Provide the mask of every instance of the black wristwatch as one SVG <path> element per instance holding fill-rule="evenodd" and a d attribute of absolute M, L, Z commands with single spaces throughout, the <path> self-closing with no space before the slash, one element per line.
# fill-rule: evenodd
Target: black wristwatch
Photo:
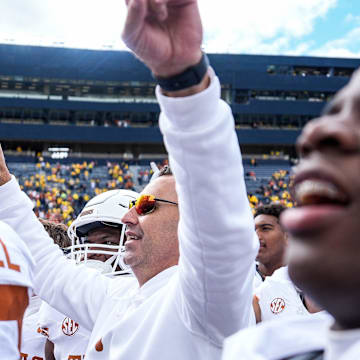
<path fill-rule="evenodd" d="M 179 74 L 169 77 L 158 77 L 153 74 L 153 78 L 157 81 L 161 88 L 166 91 L 177 91 L 185 89 L 199 84 L 203 79 L 208 69 L 209 65 L 209 61 L 207 56 L 204 52 L 201 60 L 195 65 L 188 68 L 183 72 Z"/>

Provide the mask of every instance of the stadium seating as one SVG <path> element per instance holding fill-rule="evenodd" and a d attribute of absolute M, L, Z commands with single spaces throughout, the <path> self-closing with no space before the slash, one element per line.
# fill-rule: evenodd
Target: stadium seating
<path fill-rule="evenodd" d="M 10 170 L 18 179 L 21 187 L 27 193 L 34 203 L 34 211 L 39 217 L 54 219 L 69 224 L 73 221 L 90 198 L 107 190 L 117 188 L 124 188 L 139 191 L 149 182 L 152 172 L 149 165 L 139 164 L 131 164 L 127 162 L 105 162 L 86 161 L 61 164 L 55 162 L 51 163 L 40 157 L 37 162 L 26 161 L 26 156 L 8 163 Z M 254 208 L 260 204 L 268 203 L 272 201 L 278 201 L 283 203 L 287 206 L 293 206 L 288 191 L 290 164 L 285 160 L 259 160 L 255 161 L 248 159 L 244 159 L 244 170 L 250 205 Z M 159 165 L 164 165 L 164 161 L 160 161 Z"/>

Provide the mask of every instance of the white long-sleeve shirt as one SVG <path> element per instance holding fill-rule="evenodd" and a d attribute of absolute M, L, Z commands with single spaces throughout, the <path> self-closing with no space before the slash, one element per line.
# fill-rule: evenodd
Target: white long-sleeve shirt
<path fill-rule="evenodd" d="M 13 179 L 0 188 L 0 218 L 12 225 L 19 232 L 30 248 L 38 264 L 35 276 L 35 290 L 49 304 L 75 321 L 92 331 L 86 356 L 88 360 L 102 359 L 133 360 L 189 359 L 205 360 L 220 359 L 223 339 L 249 324 L 253 318 L 251 303 L 255 268 L 254 262 L 258 249 L 258 242 L 254 229 L 254 224 L 246 193 L 240 152 L 230 108 L 220 98 L 220 85 L 216 76 L 212 75 L 211 86 L 201 93 L 184 98 L 170 98 L 163 96 L 157 88 L 157 95 L 161 108 L 160 125 L 176 180 L 180 215 L 179 231 L 180 257 L 178 266 L 167 269 L 148 281 L 139 289 L 136 279 L 109 279 L 90 269 L 75 267 L 64 259 L 60 250 L 52 242 L 32 212 L 32 204 Z"/>

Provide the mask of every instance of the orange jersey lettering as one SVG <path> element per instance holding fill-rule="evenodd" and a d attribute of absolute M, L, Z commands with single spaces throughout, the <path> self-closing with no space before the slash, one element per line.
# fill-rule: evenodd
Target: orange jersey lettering
<path fill-rule="evenodd" d="M 29 355 L 24 353 L 20 353 L 20 360 L 44 360 L 43 357 L 41 357 L 35 356 L 30 359 L 31 358 L 28 358 Z"/>
<path fill-rule="evenodd" d="M 6 263 L 8 268 L 12 270 L 20 272 L 20 266 L 15 264 L 12 264 L 10 258 L 7 248 L 4 242 L 3 242 L 0 237 L 0 245 L 2 246 L 4 254 L 5 254 Z M 0 267 L 5 267 L 5 265 L 3 261 L 0 261 Z"/>

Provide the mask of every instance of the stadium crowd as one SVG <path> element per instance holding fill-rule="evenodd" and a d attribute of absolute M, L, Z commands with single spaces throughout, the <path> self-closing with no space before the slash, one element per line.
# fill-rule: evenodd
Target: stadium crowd
<path fill-rule="evenodd" d="M 153 172 L 150 167 L 138 166 L 136 179 L 128 164 L 124 161 L 120 163 L 108 162 L 106 168 L 99 166 L 94 162 L 88 162 L 64 164 L 45 162 L 41 156 L 37 162 L 35 172 L 18 176 L 20 186 L 27 194 L 34 203 L 34 211 L 38 217 L 62 222 L 69 226 L 79 213 L 89 199 L 108 190 L 117 189 L 139 190 L 146 186 L 149 182 Z M 289 171 L 280 169 L 272 174 L 271 178 L 261 178 L 262 182 L 254 192 L 248 192 L 249 202 L 254 211 L 258 206 L 273 203 L 279 203 L 291 208 L 293 204 L 289 191 Z M 256 169 L 261 169 L 261 165 L 250 172 L 253 179 L 260 179 L 256 175 Z M 102 176 L 93 173 L 94 168 L 107 173 Z M 167 165 L 167 161 L 162 161 L 161 166 Z"/>
<path fill-rule="evenodd" d="M 107 162 L 106 167 L 101 166 L 101 171 L 106 172 L 101 177 L 97 175 L 92 171 L 98 166 L 94 161 L 88 162 L 65 164 L 56 163 L 52 164 L 44 159 L 40 156 L 36 164 L 36 168 L 34 174 L 28 171 L 24 174 L 18 173 L 18 178 L 21 189 L 25 191 L 33 202 L 36 215 L 41 218 L 54 220 L 62 222 L 69 226 L 79 213 L 87 201 L 94 196 L 111 189 L 125 189 L 134 190 L 134 177 L 127 163 L 123 162 L 119 163 Z"/>
<path fill-rule="evenodd" d="M 289 191 L 290 182 L 291 180 L 289 176 L 288 170 L 281 170 L 281 169 L 273 173 L 270 179 L 267 179 L 267 183 L 259 186 L 259 188 L 253 193 L 248 194 L 249 203 L 254 212 L 258 206 L 264 205 L 272 203 L 278 203 L 290 208 L 294 206 L 294 202 Z M 253 171 L 255 177 L 257 172 Z"/>
<path fill-rule="evenodd" d="M 69 162 L 64 163 L 45 160 L 41 153 L 38 153 L 35 167 L 23 168 L 14 172 L 19 181 L 20 186 L 27 194 L 34 203 L 34 211 L 39 218 L 48 219 L 65 223 L 68 227 L 76 218 L 84 206 L 92 197 L 112 189 L 140 190 L 148 184 L 153 173 L 151 166 L 137 165 L 132 165 L 132 169 L 127 161 L 115 162 L 107 161 L 106 166 L 100 165 L 95 161 Z M 279 169 L 269 176 L 259 175 L 258 171 L 262 169 L 262 164 L 268 160 L 269 156 L 265 154 L 262 157 L 262 163 L 258 164 L 255 157 L 250 158 L 250 170 L 245 174 L 246 185 L 256 182 L 257 187 L 247 191 L 250 205 L 254 213 L 258 206 L 274 203 L 279 203 L 287 207 L 292 207 L 293 203 L 289 190 L 290 175 L 289 170 Z M 157 163 L 158 168 L 168 165 L 168 158 Z M 271 153 L 271 159 L 282 159 L 280 153 Z M 18 149 L 18 154 L 22 155 L 22 150 Z M 13 165 L 10 161 L 9 166 L 11 170 Z M 29 163 L 33 162 L 31 157 Z"/>
<path fill-rule="evenodd" d="M 321 117 L 307 124 L 297 142 L 300 160 L 291 183 L 296 202 L 291 202 L 287 171 L 276 171 L 257 195 L 248 196 L 244 180 L 245 174 L 230 107 L 220 99 L 221 84 L 202 51 L 202 26 L 197 1 L 161 0 L 128 0 L 127 16 L 122 36 L 125 43 L 151 70 L 158 82 L 156 94 L 161 109 L 160 124 L 171 165 L 156 170 L 140 194 L 133 191 L 134 178 L 126 165 L 109 164 L 106 191 L 94 185 L 94 197 L 81 204 L 80 213 L 70 225 L 66 236 L 63 225 L 40 221 L 33 212 L 36 195 L 32 199 L 26 195 L 10 172 L 0 146 L 0 299 L 0 358 L 9 360 L 20 359 L 114 360 L 121 359 L 140 360 L 167 359 L 228 360 L 233 359 L 256 360 L 358 360 L 360 353 L 359 271 L 360 147 L 360 71 L 356 72 L 347 86 L 340 91 Z M 43 201 L 70 214 L 67 203 L 81 187 L 81 181 L 91 181 L 95 163 L 72 164 L 65 167 L 39 162 L 38 167 L 43 173 L 22 187 L 29 192 L 46 190 L 49 194 Z M 39 346 L 30 337 L 46 335 Z M 150 178 L 147 170 L 139 175 L 142 182 Z M 60 184 L 58 192 L 46 188 L 48 180 L 51 187 Z M 65 177 L 72 181 L 70 190 Z"/>

